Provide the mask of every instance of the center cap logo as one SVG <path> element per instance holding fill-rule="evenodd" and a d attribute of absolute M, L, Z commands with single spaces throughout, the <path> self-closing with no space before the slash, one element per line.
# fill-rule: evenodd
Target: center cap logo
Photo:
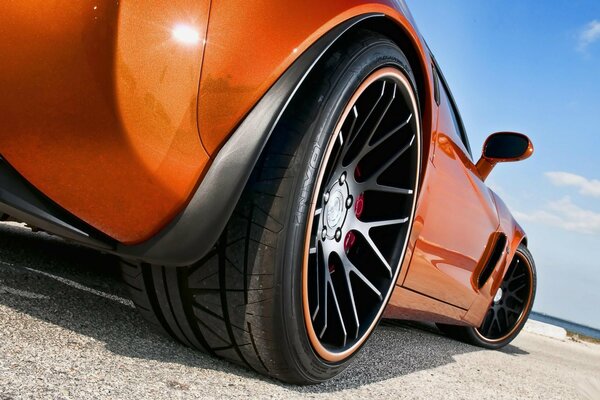
<path fill-rule="evenodd" d="M 331 192 L 329 202 L 327 203 L 325 216 L 327 226 L 331 229 L 335 229 L 341 221 L 344 216 L 345 206 L 344 196 L 341 190 L 336 190 Z"/>

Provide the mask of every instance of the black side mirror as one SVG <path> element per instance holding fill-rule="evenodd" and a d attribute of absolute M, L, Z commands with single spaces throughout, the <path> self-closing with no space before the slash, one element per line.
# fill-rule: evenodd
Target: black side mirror
<path fill-rule="evenodd" d="M 524 134 L 513 132 L 500 132 L 490 135 L 484 144 L 483 149 L 482 156 L 477 163 L 477 170 L 484 181 L 496 164 L 500 162 L 513 162 L 523 160 L 529 158 L 533 153 L 534 149 L 531 140 Z"/>

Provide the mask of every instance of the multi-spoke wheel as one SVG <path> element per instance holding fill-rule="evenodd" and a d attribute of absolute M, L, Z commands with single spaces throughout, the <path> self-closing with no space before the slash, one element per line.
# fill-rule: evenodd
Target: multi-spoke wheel
<path fill-rule="evenodd" d="M 526 246 L 520 245 L 509 267 L 501 284 L 496 293 L 480 327 L 460 327 L 444 325 L 440 325 L 441 329 L 452 336 L 486 348 L 496 349 L 504 346 L 511 342 L 518 334 L 527 320 L 533 304 L 536 288 L 536 274 L 534 261 Z"/>
<path fill-rule="evenodd" d="M 382 68 L 369 76 L 356 92 L 347 107 L 328 146 L 317 178 L 318 186 L 313 199 L 306 243 L 307 250 L 304 269 L 304 314 L 312 345 L 320 356 L 329 361 L 337 361 L 351 354 L 366 338 L 378 320 L 396 280 L 411 224 L 416 196 L 419 166 L 420 138 L 416 100 L 409 81 L 400 70 L 393 68 Z"/>
<path fill-rule="evenodd" d="M 213 251 L 197 264 L 179 268 L 123 262 L 123 273 L 142 314 L 181 342 L 282 380 L 295 383 L 315 383 L 331 378 L 343 370 L 377 323 L 394 286 L 405 249 L 412 222 L 419 174 L 421 143 L 419 110 L 410 65 L 400 49 L 389 39 L 368 31 L 357 31 L 331 51 L 327 60 L 317 67 L 295 96 L 275 130 L 225 231 Z"/>

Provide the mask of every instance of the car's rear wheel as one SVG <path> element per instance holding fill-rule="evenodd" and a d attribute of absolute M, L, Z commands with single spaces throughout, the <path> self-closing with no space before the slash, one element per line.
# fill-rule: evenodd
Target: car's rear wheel
<path fill-rule="evenodd" d="M 123 262 L 123 275 L 142 314 L 181 342 L 279 379 L 294 383 L 316 383 L 329 379 L 342 371 L 373 331 L 393 290 L 404 255 L 413 220 L 420 167 L 421 147 L 420 116 L 413 76 L 408 61 L 400 49 L 386 37 L 363 30 L 343 43 L 313 74 L 297 95 L 274 133 L 249 182 L 235 212 L 217 245 L 204 259 L 188 267 L 172 267 Z"/>
<path fill-rule="evenodd" d="M 438 324 L 440 330 L 452 337 L 478 346 L 490 349 L 498 349 L 507 345 L 517 336 L 525 324 L 533 305 L 536 289 L 537 278 L 534 260 L 526 246 L 520 245 L 486 314 L 480 327 L 467 327 Z"/>

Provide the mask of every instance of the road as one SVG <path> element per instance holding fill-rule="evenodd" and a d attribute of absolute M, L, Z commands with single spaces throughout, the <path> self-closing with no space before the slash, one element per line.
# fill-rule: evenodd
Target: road
<path fill-rule="evenodd" d="M 285 385 L 184 347 L 148 330 L 144 322 L 136 313 L 119 278 L 117 259 L 66 243 L 42 233 L 34 233 L 12 225 L 0 224 L 0 399 L 40 398 L 77 399 L 229 398 L 234 397 L 273 398 L 339 398 L 482 399 L 600 399 L 600 344 L 561 341 L 526 332 L 503 351 L 486 351 L 448 339 L 431 328 L 402 323 L 386 323 L 381 325 L 350 368 L 337 378 L 322 385 L 303 387 Z"/>

